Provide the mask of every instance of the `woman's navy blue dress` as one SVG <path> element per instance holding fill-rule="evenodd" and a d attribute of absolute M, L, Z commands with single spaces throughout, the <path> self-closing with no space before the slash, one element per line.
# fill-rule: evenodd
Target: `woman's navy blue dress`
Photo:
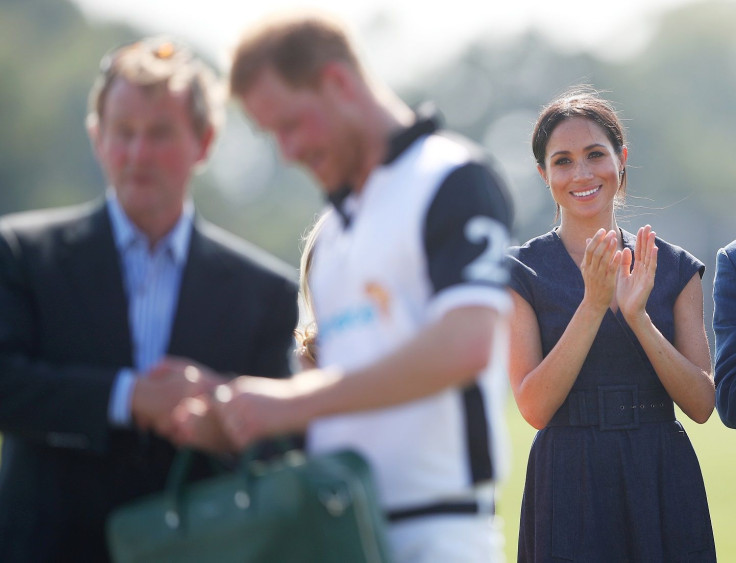
<path fill-rule="evenodd" d="M 547 426 L 536 434 L 530 453 L 521 511 L 518 557 L 520 562 L 550 562 L 571 561 L 591 563 L 715 562 L 714 542 L 704 485 L 697 457 L 681 424 L 675 420 L 673 404 L 640 345 L 620 313 L 609 309 L 568 397 Z M 585 294 L 583 276 L 554 230 L 512 250 L 512 287 L 533 307 L 539 323 L 544 357 L 556 345 Z M 658 260 L 655 283 L 646 308 L 655 326 L 672 343 L 674 336 L 674 301 L 695 273 L 704 274 L 704 265 L 685 250 L 657 238 Z M 622 230 L 624 244 L 633 251 L 637 237 Z"/>

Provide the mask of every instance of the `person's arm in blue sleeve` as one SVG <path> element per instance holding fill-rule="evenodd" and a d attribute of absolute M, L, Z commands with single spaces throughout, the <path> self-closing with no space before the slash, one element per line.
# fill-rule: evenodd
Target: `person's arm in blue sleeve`
<path fill-rule="evenodd" d="M 714 301 L 714 310 L 713 327 L 715 335 L 715 364 L 716 408 L 723 423 L 730 428 L 736 428 L 736 263 L 736 244 L 733 243 L 724 249 L 720 249 L 717 255 L 713 295 Z"/>

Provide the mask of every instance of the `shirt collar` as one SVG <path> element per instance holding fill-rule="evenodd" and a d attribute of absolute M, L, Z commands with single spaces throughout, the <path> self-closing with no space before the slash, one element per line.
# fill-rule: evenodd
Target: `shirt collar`
<path fill-rule="evenodd" d="M 148 247 L 148 237 L 134 225 L 123 209 L 114 191 L 110 189 L 107 193 L 106 202 L 111 222 L 113 236 L 116 246 L 121 253 L 125 251 L 138 241 L 143 241 Z M 182 213 L 176 224 L 162 240 L 158 243 L 158 247 L 164 247 L 170 249 L 176 263 L 181 264 L 186 260 L 191 236 L 191 228 L 193 223 L 194 207 L 192 202 L 188 199 L 184 204 Z"/>
<path fill-rule="evenodd" d="M 389 138 L 387 152 L 382 165 L 389 165 L 400 156 L 419 138 L 437 131 L 440 126 L 440 116 L 434 104 L 426 101 L 415 110 L 415 120 L 412 125 L 399 129 Z M 335 192 L 328 194 L 327 198 L 343 220 L 344 226 L 348 226 L 352 215 L 346 208 L 347 201 L 352 192 L 352 185 L 344 185 Z"/>

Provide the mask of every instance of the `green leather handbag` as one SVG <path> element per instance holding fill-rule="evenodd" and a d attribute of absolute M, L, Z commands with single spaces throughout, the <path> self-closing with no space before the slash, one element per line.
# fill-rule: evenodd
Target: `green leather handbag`
<path fill-rule="evenodd" d="M 186 483 L 191 451 L 181 451 L 173 465 L 165 491 L 133 502 L 115 510 L 107 521 L 108 546 L 115 563 L 216 562 L 261 563 L 385 563 L 390 561 L 385 536 L 383 516 L 379 508 L 369 466 L 361 456 L 350 450 L 311 457 L 295 452 L 284 453 L 277 461 L 258 462 L 249 457 L 242 462 L 239 470 L 193 483 Z"/>

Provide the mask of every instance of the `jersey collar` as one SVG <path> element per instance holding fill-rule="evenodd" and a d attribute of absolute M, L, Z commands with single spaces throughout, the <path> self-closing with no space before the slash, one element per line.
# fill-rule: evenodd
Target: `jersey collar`
<path fill-rule="evenodd" d="M 417 108 L 415 112 L 416 117 L 414 122 L 411 126 L 398 130 L 389 140 L 388 151 L 383 163 L 385 165 L 391 164 L 420 137 L 433 133 L 439 128 L 439 116 L 434 104 L 427 102 Z"/>

